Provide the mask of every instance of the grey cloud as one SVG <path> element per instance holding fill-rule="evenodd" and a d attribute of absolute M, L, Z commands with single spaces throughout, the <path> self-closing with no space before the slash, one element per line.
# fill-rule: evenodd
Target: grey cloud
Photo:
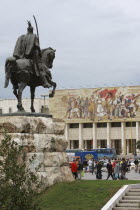
<path fill-rule="evenodd" d="M 139 71 L 140 67 L 140 15 L 139 11 L 140 5 L 140 1 L 136 0 L 116 0 L 75 0 L 68 1 L 62 0 L 44 0 L 40 1 L 36 0 L 25 1 L 21 0 L 6 0 L 1 3 L 0 14 L 0 18 L 2 21 L 0 23 L 1 30 L 0 39 L 1 46 L 0 51 L 0 59 L 1 63 L 0 72 L 0 97 L 13 97 L 11 86 L 7 89 L 3 89 L 4 77 L 4 64 L 6 57 L 12 55 L 16 39 L 22 34 L 26 33 L 26 20 L 31 20 L 34 27 L 35 27 L 32 16 L 33 14 L 36 16 L 39 28 L 41 48 L 44 48 L 50 46 L 56 49 L 56 58 L 54 61 L 54 66 L 52 70 L 53 78 L 58 83 L 58 88 L 65 87 L 74 87 L 78 88 L 81 86 L 85 87 L 97 85 L 102 86 L 106 84 L 110 86 L 114 83 L 122 85 L 122 83 L 127 84 L 131 83 L 138 84 L 140 75 Z M 41 93 L 45 93 L 46 89 L 39 87 L 41 88 L 37 88 L 36 95 L 40 96 Z M 24 96 L 29 96 L 28 88 L 24 92 Z"/>

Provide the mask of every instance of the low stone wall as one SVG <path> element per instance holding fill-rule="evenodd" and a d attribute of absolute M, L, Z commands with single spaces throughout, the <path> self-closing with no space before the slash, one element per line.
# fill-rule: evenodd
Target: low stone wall
<path fill-rule="evenodd" d="M 0 116 L 0 141 L 3 139 L 5 130 L 10 136 L 12 140 L 16 141 L 19 145 L 23 145 L 27 154 L 27 163 L 29 168 L 34 171 L 37 166 L 42 165 L 37 172 L 39 177 L 43 182 L 42 190 L 58 182 L 62 182 L 66 181 L 67 182 L 74 181 L 71 171 L 69 167 L 68 160 L 66 153 L 64 152 L 67 147 L 68 143 L 64 137 L 64 128 L 65 124 L 62 120 L 50 118 L 39 117 L 15 116 Z M 34 155 L 36 156 L 33 162 L 30 164 L 28 160 Z"/>

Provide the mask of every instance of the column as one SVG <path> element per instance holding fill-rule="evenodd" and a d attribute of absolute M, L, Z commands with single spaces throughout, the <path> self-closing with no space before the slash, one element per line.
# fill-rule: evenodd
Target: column
<path fill-rule="evenodd" d="M 65 125 L 65 137 L 68 142 L 68 144 L 67 149 L 70 149 L 70 145 L 69 134 L 69 124 L 67 122 Z"/>
<path fill-rule="evenodd" d="M 125 122 L 121 122 L 121 139 L 122 151 L 122 155 L 124 155 L 125 157 L 126 153 L 126 146 L 125 133 Z"/>
<path fill-rule="evenodd" d="M 111 123 L 107 122 L 107 148 L 111 148 L 111 144 L 110 133 L 110 124 Z"/>
<path fill-rule="evenodd" d="M 115 145 L 115 140 L 111 140 L 111 144 L 112 142 L 111 148 L 115 148 L 116 150 Z"/>
<path fill-rule="evenodd" d="M 81 123 L 79 123 L 79 149 L 84 149 L 83 140 L 83 124 Z"/>
<path fill-rule="evenodd" d="M 85 149 L 87 149 L 87 140 L 85 140 Z"/>
<path fill-rule="evenodd" d="M 137 148 L 137 143 L 139 140 L 139 122 L 136 122 L 136 148 Z M 136 154 L 137 153 L 140 151 L 138 150 L 140 149 L 136 149 Z"/>
<path fill-rule="evenodd" d="M 71 140 L 71 149 L 74 149 L 74 140 Z"/>
<path fill-rule="evenodd" d="M 126 143 L 126 151 L 127 149 L 126 154 L 130 153 L 129 152 L 129 140 L 127 138 Z"/>
<path fill-rule="evenodd" d="M 83 141 L 83 147 L 85 151 L 86 148 L 86 140 Z"/>
<path fill-rule="evenodd" d="M 97 148 L 97 144 L 96 131 L 96 123 L 93 123 L 93 149 L 96 149 Z"/>

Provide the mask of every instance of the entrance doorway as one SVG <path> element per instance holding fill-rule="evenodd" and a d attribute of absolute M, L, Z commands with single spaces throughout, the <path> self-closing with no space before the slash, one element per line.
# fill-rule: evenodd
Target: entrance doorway
<path fill-rule="evenodd" d="M 127 142 L 127 153 L 132 153 L 132 154 L 136 153 L 136 139 L 128 139 Z"/>
<path fill-rule="evenodd" d="M 121 154 L 121 140 L 114 140 L 114 147 L 116 150 L 116 154 L 119 155 Z"/>
<path fill-rule="evenodd" d="M 84 140 L 84 149 L 90 151 L 93 147 L 93 140 Z"/>
<path fill-rule="evenodd" d="M 100 140 L 100 148 L 107 148 L 107 140 Z"/>
<path fill-rule="evenodd" d="M 79 147 L 79 140 L 71 140 L 70 143 L 70 149 L 78 149 Z"/>

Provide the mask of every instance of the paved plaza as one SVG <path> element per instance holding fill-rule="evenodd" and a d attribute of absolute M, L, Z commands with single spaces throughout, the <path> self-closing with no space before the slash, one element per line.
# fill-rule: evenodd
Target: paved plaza
<path fill-rule="evenodd" d="M 131 171 L 126 173 L 126 178 L 128 178 L 128 180 L 140 180 L 140 173 L 139 172 L 135 172 L 135 171 L 133 168 Z M 94 172 L 92 176 L 92 173 L 88 172 L 87 172 L 83 175 L 85 176 L 81 178 L 84 180 L 96 180 L 96 176 Z M 103 168 L 102 176 L 103 174 L 102 179 L 102 180 L 106 180 L 108 174 L 105 168 Z M 109 176 L 109 180 L 112 180 L 111 176 L 110 178 Z"/>

